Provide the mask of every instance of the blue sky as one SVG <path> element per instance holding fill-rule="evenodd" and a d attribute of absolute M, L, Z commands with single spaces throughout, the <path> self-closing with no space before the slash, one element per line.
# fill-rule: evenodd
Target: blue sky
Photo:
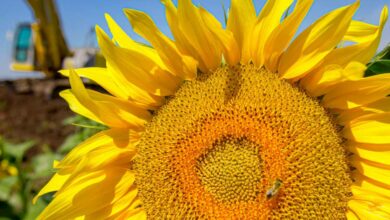
<path fill-rule="evenodd" d="M 159 0 L 57 0 L 57 4 L 65 36 L 70 47 L 74 48 L 86 46 L 86 37 L 89 30 L 96 24 L 97 24 L 107 31 L 107 27 L 104 18 L 104 13 L 109 13 L 128 33 L 132 37 L 136 40 L 143 40 L 131 31 L 131 27 L 122 12 L 122 8 L 134 8 L 145 12 L 149 14 L 164 33 L 170 35 L 170 33 L 165 19 L 164 8 Z M 25 0 L 2 0 L 2 7 L 0 7 L 0 79 L 5 77 L 16 76 L 20 76 L 20 73 L 14 73 L 9 70 L 10 56 L 11 58 L 12 33 L 19 22 L 29 22 L 33 21 L 32 13 L 25 3 Z M 384 5 L 390 5 L 390 0 L 361 0 L 361 5 L 354 18 L 355 19 L 375 24 L 378 24 L 380 13 Z M 301 30 L 309 25 L 323 14 L 341 6 L 354 2 L 354 0 L 316 0 L 314 4 L 302 25 Z M 210 11 L 221 21 L 223 21 L 223 15 L 222 2 L 228 8 L 230 4 L 230 0 L 193 0 L 194 4 L 201 5 Z M 380 47 L 381 49 L 388 43 L 390 43 L 390 22 L 387 22 Z M 254 0 L 258 12 L 264 4 L 266 0 Z"/>

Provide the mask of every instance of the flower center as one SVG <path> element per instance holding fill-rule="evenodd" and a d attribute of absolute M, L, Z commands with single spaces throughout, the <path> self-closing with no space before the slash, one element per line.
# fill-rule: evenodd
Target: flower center
<path fill-rule="evenodd" d="M 245 139 L 233 139 L 228 137 L 216 142 L 210 151 L 198 159 L 196 169 L 197 174 L 205 190 L 212 194 L 218 201 L 225 203 L 236 203 L 242 201 L 254 201 L 259 193 L 259 186 L 261 178 L 261 160 L 259 157 L 259 146 Z"/>
<path fill-rule="evenodd" d="M 176 94 L 156 114 L 148 125 L 138 145 L 139 154 L 134 163 L 139 194 L 148 217 L 152 219 L 166 218 L 185 219 L 190 218 L 223 219 L 262 219 L 275 218 L 280 219 L 293 218 L 300 219 L 304 216 L 314 219 L 330 218 L 335 219 L 344 219 L 351 183 L 344 149 L 337 130 L 328 114 L 318 102 L 287 82 L 278 78 L 276 74 L 248 65 L 233 67 L 222 67 L 213 73 L 199 76 L 197 80 L 185 82 Z"/>

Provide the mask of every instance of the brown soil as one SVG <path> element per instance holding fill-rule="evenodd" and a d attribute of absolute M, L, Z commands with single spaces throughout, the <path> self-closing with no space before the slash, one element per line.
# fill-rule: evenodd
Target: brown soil
<path fill-rule="evenodd" d="M 37 144 L 35 148 L 31 150 L 39 153 L 39 146 L 48 145 L 50 148 L 55 149 L 59 147 L 67 136 L 74 132 L 75 128 L 72 126 L 63 124 L 63 120 L 73 115 L 73 114 L 69 109 L 65 101 L 58 97 L 48 98 L 43 95 L 35 95 L 31 92 L 23 94 L 17 93 L 11 88 L 3 83 L 0 82 L 0 135 L 11 142 L 18 143 L 29 140 L 35 140 Z"/>

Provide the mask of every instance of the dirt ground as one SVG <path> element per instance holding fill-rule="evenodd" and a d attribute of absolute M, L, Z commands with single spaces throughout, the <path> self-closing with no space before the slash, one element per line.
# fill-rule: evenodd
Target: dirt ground
<path fill-rule="evenodd" d="M 55 149 L 61 145 L 66 137 L 75 131 L 74 126 L 66 125 L 63 124 L 63 120 L 73 115 L 74 115 L 69 109 L 65 101 L 60 98 L 61 97 L 48 98 L 42 95 L 35 95 L 31 92 L 22 94 L 14 92 L 9 86 L 2 82 L 0 82 L 0 135 L 11 142 L 18 143 L 29 140 L 34 140 L 37 142 L 37 146 L 48 145 L 50 148 Z"/>

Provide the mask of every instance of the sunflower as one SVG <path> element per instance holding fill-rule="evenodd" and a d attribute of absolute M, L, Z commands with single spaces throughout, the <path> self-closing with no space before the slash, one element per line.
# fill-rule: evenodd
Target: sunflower
<path fill-rule="evenodd" d="M 261 12 L 257 15 L 252 0 L 232 0 L 225 29 L 213 15 L 203 8 L 194 6 L 190 0 L 179 0 L 177 7 L 169 0 L 161 0 L 166 9 L 166 16 L 174 40 L 164 35 L 145 13 L 130 9 L 123 10 L 135 32 L 147 40 L 150 46 L 133 41 L 108 14 L 106 19 L 113 37 L 109 37 L 100 27 L 96 28 L 98 43 L 107 62 L 106 68 L 85 68 L 61 71 L 70 78 L 71 89 L 60 92 L 73 111 L 109 127 L 73 149 L 63 160 L 54 164 L 56 173 L 34 200 L 47 192 L 56 192 L 52 201 L 40 215 L 40 219 L 344 219 L 390 219 L 390 73 L 365 77 L 366 64 L 376 52 L 388 12 L 387 6 L 383 9 L 378 26 L 351 19 L 359 5 L 359 1 L 329 12 L 295 37 L 299 26 L 312 5 L 313 0 L 298 0 L 292 12 L 285 17 L 285 13 L 293 4 L 293 0 L 268 0 Z M 108 92 L 102 93 L 85 88 L 80 77 L 88 78 L 102 86 Z"/>

